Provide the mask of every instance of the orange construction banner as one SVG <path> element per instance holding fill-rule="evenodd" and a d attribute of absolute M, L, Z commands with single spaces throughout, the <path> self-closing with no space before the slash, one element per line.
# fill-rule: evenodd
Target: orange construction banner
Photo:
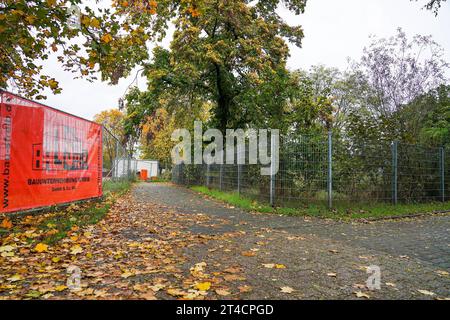
<path fill-rule="evenodd" d="M 5 91 L 0 91 L 0 213 L 20 211 L 93 198 L 102 196 L 102 126 L 92 122 L 26 99 Z"/>

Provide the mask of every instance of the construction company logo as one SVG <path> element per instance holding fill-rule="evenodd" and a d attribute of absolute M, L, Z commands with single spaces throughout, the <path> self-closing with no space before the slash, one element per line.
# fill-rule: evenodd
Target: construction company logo
<path fill-rule="evenodd" d="M 88 169 L 88 150 L 82 150 L 81 152 L 63 151 L 44 151 L 43 144 L 35 144 L 32 146 L 33 150 L 33 155 L 32 166 L 33 170 L 38 171 L 84 171 Z"/>
<path fill-rule="evenodd" d="M 32 163 L 32 169 L 36 171 L 85 171 L 89 169 L 89 154 L 85 139 L 82 138 L 86 133 L 87 128 L 76 126 L 76 120 L 67 117 L 57 119 L 51 116 L 46 116 L 44 122 L 44 128 L 43 132 L 42 143 L 32 145 L 33 154 Z"/>
<path fill-rule="evenodd" d="M 33 148 L 33 152 L 32 169 L 36 171 L 84 171 L 88 169 L 88 150 L 83 150 L 79 152 L 67 151 L 44 151 L 43 144 L 35 144 L 31 147 Z"/>

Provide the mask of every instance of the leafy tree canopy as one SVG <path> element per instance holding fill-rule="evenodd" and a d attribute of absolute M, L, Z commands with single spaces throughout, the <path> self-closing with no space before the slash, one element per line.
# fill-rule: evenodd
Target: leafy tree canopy
<path fill-rule="evenodd" d="M 63 65 L 65 69 L 74 72 L 76 77 L 85 77 L 89 80 L 94 80 L 97 72 L 101 71 L 102 79 L 115 83 L 122 77 L 126 76 L 135 65 L 149 56 L 145 46 L 147 41 L 154 35 L 151 21 L 155 21 L 157 1 L 113 1 L 113 8 L 94 9 L 87 6 L 82 8 L 82 0 L 0 0 L 0 87 L 12 86 L 24 95 L 38 99 L 46 98 L 40 92 L 45 88 L 49 88 L 55 93 L 59 93 L 61 89 L 57 80 L 44 74 L 40 61 L 48 59 L 51 53 L 58 53 L 58 59 Z M 135 17 L 139 6 L 139 20 Z"/>
<path fill-rule="evenodd" d="M 437 16 L 440 9 L 443 3 L 444 3 L 448 0 L 427 0 L 426 4 L 423 6 L 428 10 L 430 10 L 434 12 L 436 16 Z M 414 1 L 418 1 L 420 0 L 416 0 Z M 410 0 L 412 1 L 414 0 Z"/>
<path fill-rule="evenodd" d="M 299 26 L 289 26 L 277 13 L 276 8 L 282 4 L 297 15 L 304 11 L 305 0 L 288 0 L 284 1 L 264 0 L 257 1 L 203 0 L 201 1 L 181 1 L 177 12 L 173 13 L 175 30 L 169 50 L 158 47 L 154 49 L 152 62 L 145 66 L 149 84 L 149 91 L 152 95 L 160 97 L 170 93 L 172 97 L 177 97 L 181 105 L 194 105 L 212 101 L 213 125 L 223 130 L 228 127 L 235 127 L 252 116 L 255 104 L 244 106 L 244 102 L 249 102 L 248 92 L 269 89 L 264 83 L 273 83 L 286 76 L 286 62 L 289 52 L 285 39 L 300 46 L 303 33 Z M 282 96 L 282 90 L 274 93 L 273 98 L 276 99 Z"/>
<path fill-rule="evenodd" d="M 416 103 L 423 107 L 428 106 L 431 110 L 426 116 L 424 125 L 421 131 L 422 137 L 425 142 L 429 144 L 442 145 L 450 146 L 450 86 L 445 86 L 443 85 L 438 88 L 419 98 Z"/>
<path fill-rule="evenodd" d="M 228 89 L 228 82 L 235 79 L 238 73 L 259 73 L 263 70 L 270 71 L 278 63 L 284 61 L 287 55 L 287 47 L 282 37 L 299 45 L 303 35 L 300 28 L 287 25 L 275 11 L 280 3 L 297 14 L 303 12 L 306 0 L 261 0 L 257 1 L 207 0 L 157 0 L 112 0 L 112 8 L 82 8 L 79 18 L 79 27 L 73 28 L 71 22 L 74 13 L 69 9 L 74 5 L 82 6 L 82 0 L 0 0 L 0 53 L 1 61 L 0 86 L 13 85 L 22 93 L 30 97 L 46 98 L 38 93 L 47 87 L 57 94 L 60 90 L 57 80 L 42 74 L 42 66 L 35 61 L 48 59 L 51 52 L 61 53 L 58 58 L 66 69 L 91 80 L 95 79 L 96 72 L 100 71 L 103 80 L 115 83 L 122 77 L 127 76 L 134 67 L 149 60 L 148 45 L 150 41 L 161 41 L 165 36 L 170 23 L 175 22 L 175 32 L 172 48 L 177 57 L 172 62 L 175 71 L 186 72 L 185 76 L 195 76 L 191 82 L 199 81 L 215 70 L 220 75 L 215 83 L 218 87 L 215 94 L 221 96 L 233 96 L 234 88 Z M 228 110 L 222 110 L 226 115 Z"/>

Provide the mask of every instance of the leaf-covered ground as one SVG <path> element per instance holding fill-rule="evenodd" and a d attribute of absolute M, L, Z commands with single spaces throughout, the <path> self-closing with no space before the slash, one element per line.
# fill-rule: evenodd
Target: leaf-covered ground
<path fill-rule="evenodd" d="M 0 246 L 0 298 L 7 299 L 267 299 L 370 299 L 384 298 L 448 299 L 450 290 L 449 269 L 450 265 L 448 229 L 450 219 L 446 215 L 424 219 L 399 222 L 382 222 L 370 224 L 345 224 L 334 221 L 286 217 L 247 213 L 204 198 L 188 190 L 166 184 L 141 184 L 134 186 L 132 193 L 117 200 L 105 217 L 98 223 L 79 226 L 75 222 L 62 240 L 55 242 L 43 241 L 42 232 L 49 232 L 35 226 L 38 216 L 24 219 L 18 230 L 2 236 Z M 366 287 L 367 269 L 371 264 L 381 267 L 381 290 L 371 291 Z M 81 281 L 78 286 L 72 279 L 79 270 Z"/>

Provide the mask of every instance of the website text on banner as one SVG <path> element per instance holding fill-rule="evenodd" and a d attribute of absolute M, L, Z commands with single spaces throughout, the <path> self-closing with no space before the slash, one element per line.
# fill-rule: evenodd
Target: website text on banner
<path fill-rule="evenodd" d="M 102 126 L 97 124 L 20 97 L 8 92 L 0 91 L 0 212 L 12 212 L 88 199 L 102 196 Z"/>

